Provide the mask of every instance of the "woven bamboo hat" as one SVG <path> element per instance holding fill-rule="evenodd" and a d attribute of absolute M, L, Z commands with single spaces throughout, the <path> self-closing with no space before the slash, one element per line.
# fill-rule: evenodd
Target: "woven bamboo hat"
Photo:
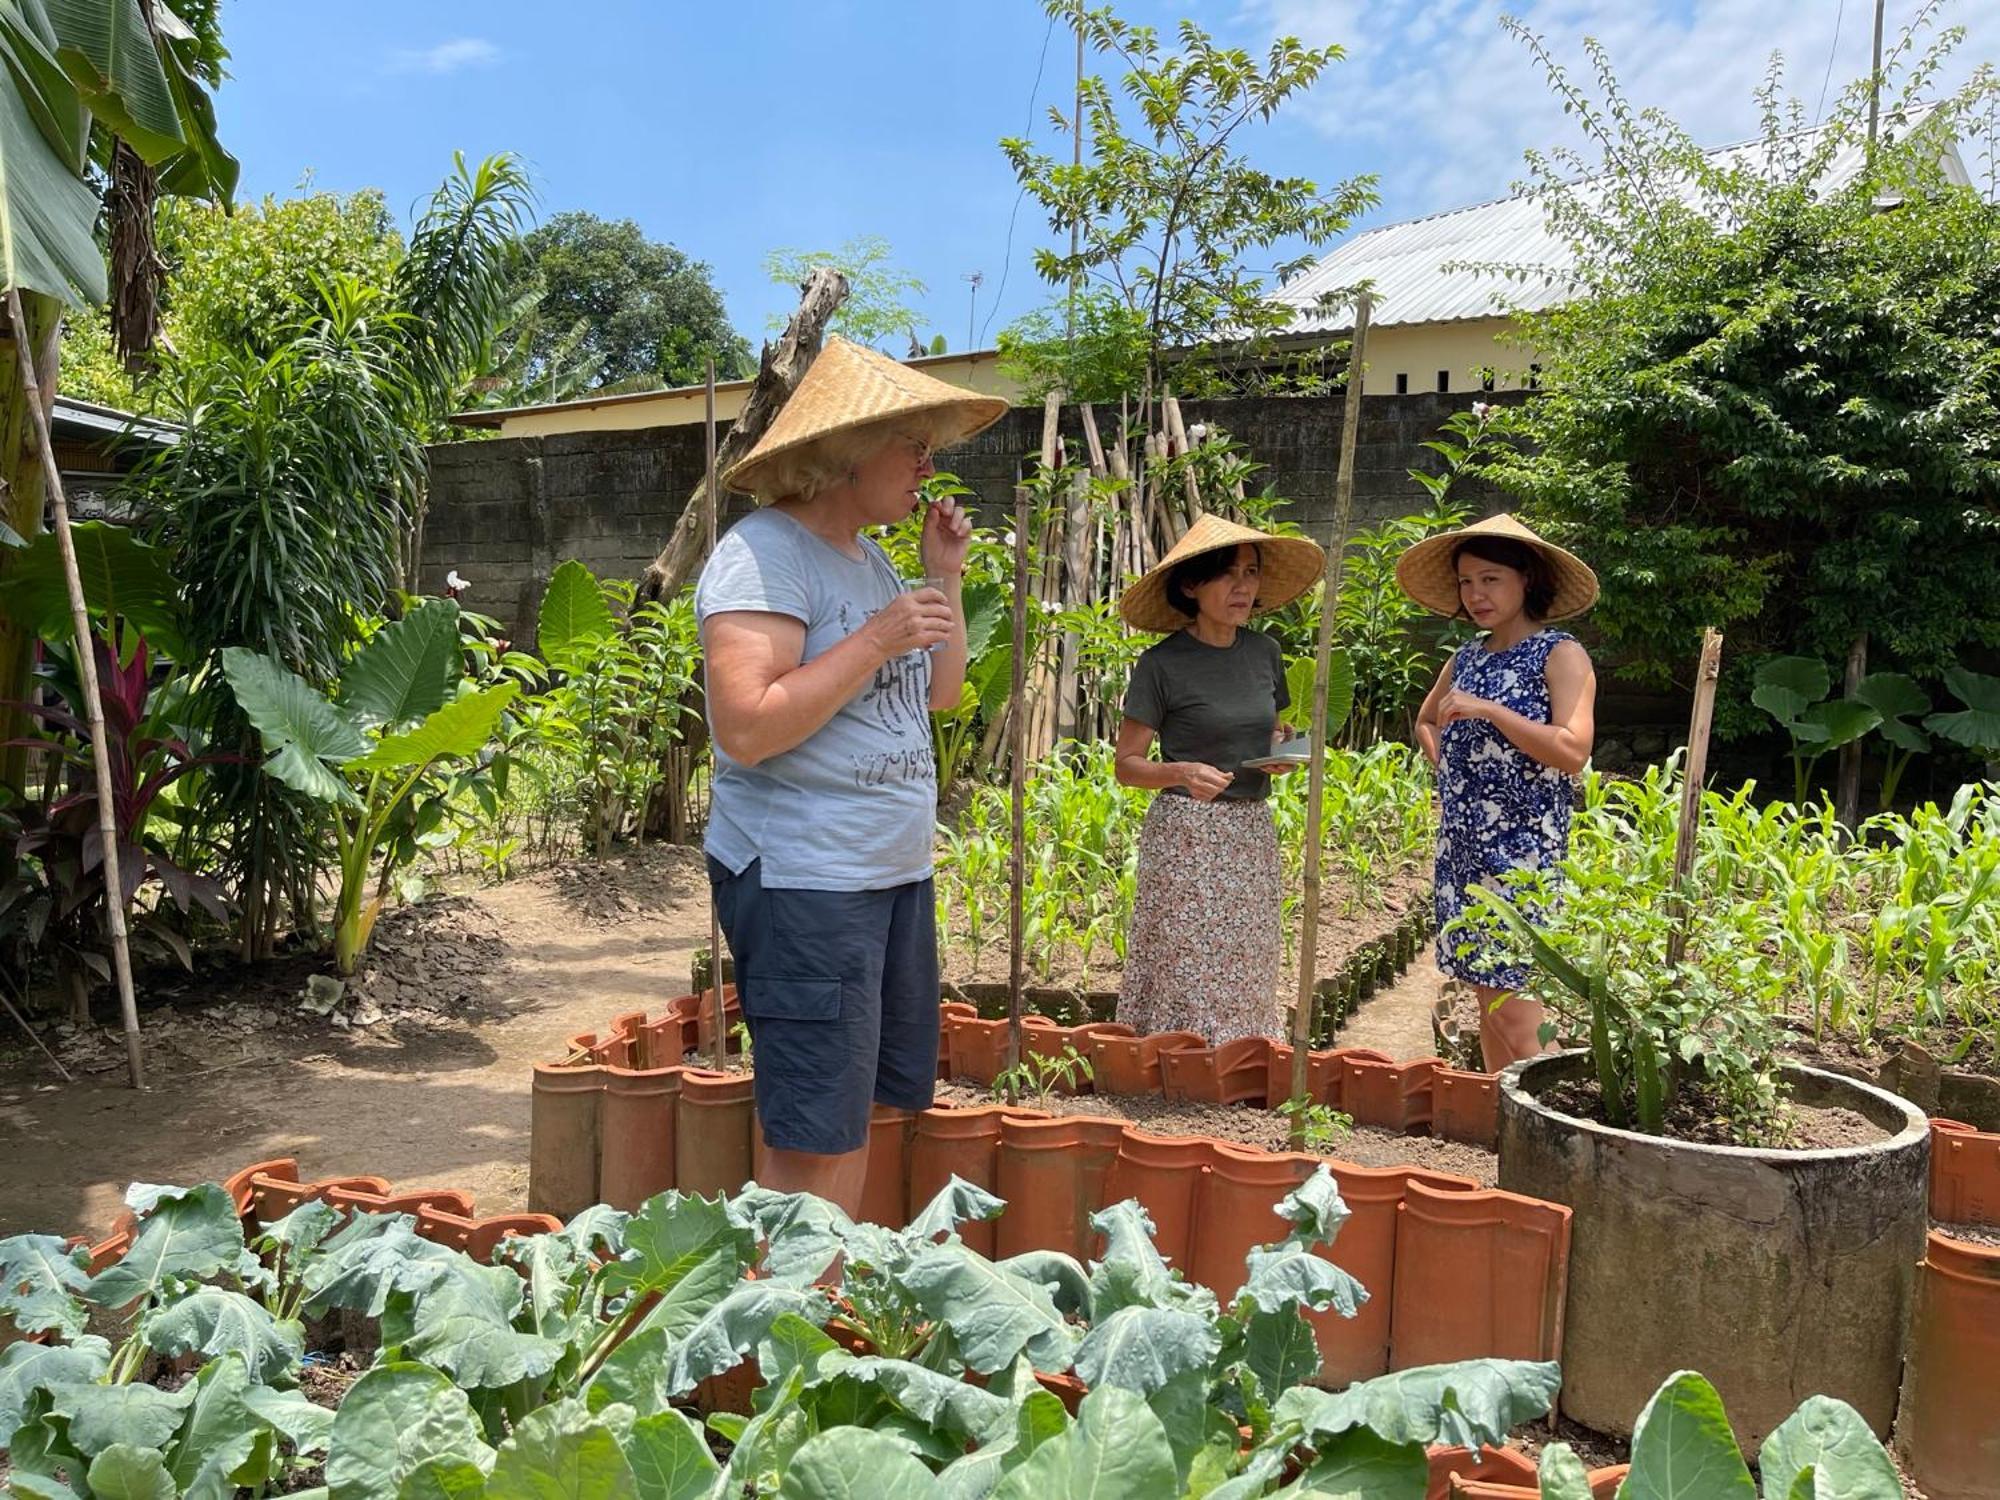
<path fill-rule="evenodd" d="M 1396 563 L 1397 582 L 1410 597 L 1432 613 L 1455 618 L 1462 610 L 1453 553 L 1463 543 L 1484 537 L 1508 540 L 1535 548 L 1545 559 L 1555 584 L 1555 596 L 1545 618 L 1552 621 L 1579 615 L 1594 604 L 1600 591 L 1595 573 L 1574 554 L 1544 539 L 1509 514 L 1500 514 L 1460 529 L 1428 537 L 1409 548 Z"/>
<path fill-rule="evenodd" d="M 728 489 L 765 497 L 760 481 L 768 476 L 772 460 L 835 434 L 881 425 L 886 435 L 905 434 L 922 438 L 935 450 L 962 441 L 997 421 L 1009 408 L 1005 399 L 982 395 L 939 380 L 873 350 L 836 337 L 830 339 L 751 452 L 731 466 L 721 478 Z"/>
<path fill-rule="evenodd" d="M 1196 555 L 1250 543 L 1260 548 L 1261 580 L 1254 614 L 1275 610 L 1299 597 L 1323 576 L 1324 550 L 1309 538 L 1272 535 L 1204 513 L 1160 562 L 1125 590 L 1120 601 L 1120 614 L 1132 629 L 1156 633 L 1169 633 L 1188 625 L 1190 618 L 1169 601 L 1166 590 L 1167 577 L 1176 565 Z"/>

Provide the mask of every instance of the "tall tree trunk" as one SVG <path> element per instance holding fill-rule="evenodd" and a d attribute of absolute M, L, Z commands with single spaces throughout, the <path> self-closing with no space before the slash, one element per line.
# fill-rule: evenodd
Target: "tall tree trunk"
<path fill-rule="evenodd" d="M 788 399 L 822 347 L 826 325 L 848 294 L 850 284 L 838 271 L 823 267 L 814 269 L 802 285 L 800 304 L 777 343 L 764 345 L 759 371 L 749 396 L 718 451 L 716 465 L 719 474 L 751 450 Z M 692 491 L 665 546 L 638 582 L 636 603 L 672 598 L 693 574 L 703 555 L 706 531 L 705 480 Z"/>
<path fill-rule="evenodd" d="M 0 349 L 0 482 L 4 482 L 4 496 L 0 496 L 0 519 L 22 537 L 30 540 L 42 532 L 47 489 L 37 451 L 26 389 L 11 342 L 19 333 L 10 327 L 4 331 L 9 345 Z M 0 702 L 17 703 L 28 698 L 36 637 L 0 612 Z M 53 297 L 25 292 L 21 297 L 30 350 L 54 349 L 47 332 L 60 317 L 60 305 Z M 0 751 L 0 784 L 17 793 L 25 792 L 29 751 L 23 746 L 11 745 Z M 17 709 L 0 710 L 0 739 L 16 741 L 29 732 L 26 720 Z M 38 383 L 47 400 L 53 396 L 56 372 L 52 366 L 38 371 Z M 0 547 L 0 579 L 8 573 L 9 551 Z"/>

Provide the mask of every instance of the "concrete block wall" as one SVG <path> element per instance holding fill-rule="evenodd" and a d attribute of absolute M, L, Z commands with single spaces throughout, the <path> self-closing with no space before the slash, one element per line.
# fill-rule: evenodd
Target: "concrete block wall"
<path fill-rule="evenodd" d="M 473 583 L 467 606 L 502 619 L 524 645 L 530 638 L 542 588 L 556 565 L 574 557 L 602 576 L 636 578 L 654 557 L 703 474 L 704 440 L 699 424 L 650 429 L 452 443 L 434 446 L 422 585 L 435 592 L 451 568 Z M 1246 398 L 1184 403 L 1186 421 L 1216 424 L 1242 443 L 1264 468 L 1250 480 L 1253 490 L 1269 486 L 1289 502 L 1289 516 L 1324 541 L 1331 535 L 1340 438 L 1339 398 Z M 1422 509 L 1426 496 L 1407 474 L 1411 467 L 1437 472 L 1443 460 L 1421 446 L 1451 413 L 1469 408 L 1475 394 L 1372 397 L 1363 408 L 1357 448 L 1354 523 L 1359 528 Z M 1023 464 L 1040 451 L 1041 410 L 1020 407 L 949 456 L 949 466 L 976 492 L 979 508 L 1005 514 Z M 1065 439 L 1083 452 L 1076 412 L 1065 412 Z M 725 524 L 748 508 L 741 497 L 726 496 Z M 1116 412 L 1098 413 L 1104 439 L 1115 436 Z M 1468 498 L 1498 509 L 1499 495 L 1480 489 Z"/>

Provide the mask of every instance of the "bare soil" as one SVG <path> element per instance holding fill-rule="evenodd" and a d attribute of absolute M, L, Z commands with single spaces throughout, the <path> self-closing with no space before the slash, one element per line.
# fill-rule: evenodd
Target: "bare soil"
<path fill-rule="evenodd" d="M 1787 1149 L 1832 1149 L 1862 1145 L 1886 1139 L 1891 1133 L 1850 1109 L 1818 1107 L 1793 1101 L 1783 1105 L 1782 1137 L 1773 1147 Z M 1742 1145 L 1717 1097 L 1705 1086 L 1685 1086 L 1665 1116 L 1665 1137 L 1696 1144 Z M 1545 1104 L 1574 1117 L 1608 1125 L 1600 1091 L 1594 1078 L 1561 1083 L 1538 1096 Z"/>
<path fill-rule="evenodd" d="M 372 963 L 330 1017 L 302 1013 L 299 993 L 324 960 L 299 954 L 247 969 L 227 959 L 204 960 L 197 974 L 144 975 L 141 987 L 149 1088 L 137 1094 L 125 1085 L 122 1041 L 114 1025 L 49 1039 L 78 1081 L 65 1086 L 6 1018 L 0 1016 L 0 1235 L 26 1230 L 99 1235 L 117 1218 L 128 1183 L 215 1180 L 259 1158 L 297 1156 L 303 1177 L 374 1174 L 404 1187 L 457 1186 L 472 1192 L 482 1214 L 525 1208 L 532 1064 L 560 1052 L 568 1038 L 625 1011 L 655 1008 L 689 988 L 689 955 L 708 942 L 708 892 L 698 850 L 657 846 L 403 909 L 384 917 Z"/>
<path fill-rule="evenodd" d="M 1280 1113 L 1251 1105 L 1175 1104 L 1159 1096 L 1080 1095 L 1053 1095 L 1047 1102 L 1031 1097 L 1021 1102 L 1059 1114 L 1074 1114 L 1125 1120 L 1156 1134 L 1203 1136 L 1273 1150 L 1289 1150 L 1289 1120 Z M 1365 1125 L 1356 1127 L 1316 1153 L 1361 1166 L 1414 1166 L 1474 1178 L 1483 1188 L 1497 1185 L 1497 1156 L 1477 1147 L 1426 1136 L 1411 1136 Z M 989 1104 L 996 1101 L 991 1090 L 960 1083 L 939 1084 L 937 1098 L 957 1104 Z"/>
<path fill-rule="evenodd" d="M 2000 1226 L 1974 1223 L 1955 1223 L 1938 1221 L 1933 1223 L 1933 1228 L 1955 1240 L 1992 1248 L 2000 1248 Z"/>

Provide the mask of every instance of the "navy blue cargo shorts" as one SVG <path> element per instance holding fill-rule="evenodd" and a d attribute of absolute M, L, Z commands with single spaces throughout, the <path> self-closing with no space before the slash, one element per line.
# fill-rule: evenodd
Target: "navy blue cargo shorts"
<path fill-rule="evenodd" d="M 765 1142 L 772 1149 L 840 1155 L 866 1146 L 871 1103 L 919 1111 L 932 1104 L 941 1024 L 933 883 L 928 879 L 872 892 L 764 888 L 760 860 L 736 875 L 710 856 L 707 867 L 735 968 L 739 1001 L 753 1041 L 756 1107 Z"/>

